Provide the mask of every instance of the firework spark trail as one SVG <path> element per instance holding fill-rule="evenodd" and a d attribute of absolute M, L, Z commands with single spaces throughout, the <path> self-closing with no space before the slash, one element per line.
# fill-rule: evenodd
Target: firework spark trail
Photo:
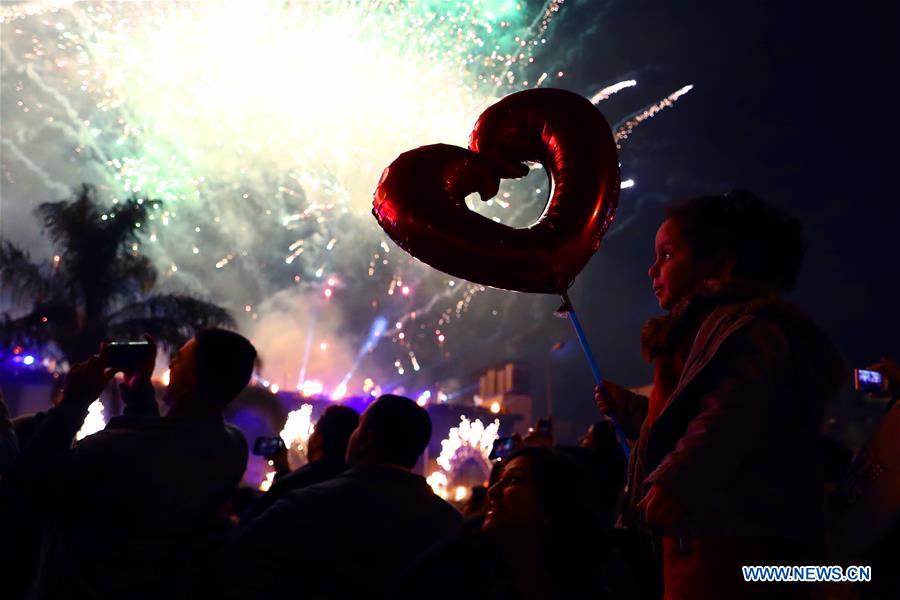
<path fill-rule="evenodd" d="M 58 193 L 65 194 L 71 190 L 65 185 L 52 179 L 46 171 L 45 171 L 27 156 L 10 140 L 6 138 L 0 138 L 0 144 L 9 149 L 16 158 L 26 167 L 35 174 L 48 189 L 54 190 Z"/>
<path fill-rule="evenodd" d="M 550 26 L 552 21 L 556 15 L 561 9 L 566 0 L 547 0 L 541 13 L 531 24 L 529 28 L 538 37 L 542 36 L 546 33 Z"/>
<path fill-rule="evenodd" d="M 593 104 L 597 104 L 608 99 L 613 95 L 623 90 L 637 85 L 637 81 L 632 79 L 619 82 L 601 89 L 593 95 L 590 99 Z"/>
<path fill-rule="evenodd" d="M 292 292 L 316 304 L 301 306 L 304 337 L 278 347 L 293 348 L 286 367 L 266 358 L 268 373 L 297 373 L 297 350 L 304 347 L 300 379 L 325 379 L 311 349 L 314 336 L 354 339 L 339 323 L 350 314 L 401 315 L 390 321 L 405 324 L 414 315 L 427 332 L 462 316 L 481 287 L 460 281 L 449 287 L 443 274 L 389 252 L 369 215 L 372 188 L 383 166 L 407 148 L 438 141 L 463 145 L 476 117 L 497 98 L 522 88 L 550 85 L 564 74 L 531 70 L 565 1 L 549 0 L 536 13 L 508 0 L 450 3 L 347 0 L 324 3 L 258 2 L 251 11 L 239 3 L 25 3 L 0 10 L 4 41 L 3 80 L 21 79 L 24 115 L 4 103 L 4 134 L 22 143 L 2 142 L 55 195 L 90 174 L 113 201 L 133 193 L 165 200 L 165 210 L 146 223 L 150 240 L 141 246 L 159 268 L 164 286 L 191 285 L 239 313 L 251 331 L 261 327 L 267 305 L 288 316 L 297 309 L 278 294 Z M 489 217 L 518 225 L 545 205 L 549 181 L 510 182 L 513 203 L 502 196 L 484 208 Z M 424 342 L 380 345 L 381 365 L 412 355 L 420 363 L 443 354 L 442 341 L 427 335 Z M 70 142 L 76 149 L 68 187 L 54 181 L 45 158 Z M 394 278 L 415 285 L 421 301 L 383 295 Z M 333 274 L 354 287 L 322 300 L 324 282 Z M 346 348 L 347 363 L 332 367 L 339 378 L 357 353 Z M 21 197 L 41 197 L 32 190 L 20 190 Z M 269 318 L 266 331 L 282 333 Z"/>
<path fill-rule="evenodd" d="M 677 100 L 692 90 L 694 86 L 689 84 L 672 93 L 664 99 L 657 103 L 640 112 L 623 123 L 617 130 L 615 136 L 617 144 L 627 139 L 634 129 L 643 122 L 653 117 L 661 111 L 674 105 Z"/>
<path fill-rule="evenodd" d="M 448 285 L 444 290 L 433 295 L 425 304 L 411 310 L 404 312 L 401 317 L 397 318 L 395 322 L 404 325 L 411 319 L 415 319 L 418 315 L 426 315 L 430 313 L 438 302 L 453 298 L 461 292 L 468 286 L 481 289 L 483 287 L 476 284 L 470 284 L 464 281 L 453 280 L 455 285 Z M 387 332 L 388 334 L 399 332 L 401 328 L 395 328 Z"/>
<path fill-rule="evenodd" d="M 62 92 L 47 83 L 32 63 L 21 64 L 4 43 L 3 52 L 3 61 L 7 68 L 17 75 L 22 76 L 57 103 L 62 112 L 63 119 L 55 116 L 50 117 L 37 124 L 35 128 L 23 129 L 15 132 L 19 142 L 23 143 L 39 136 L 42 131 L 55 130 L 67 136 L 79 150 L 90 149 L 88 156 L 100 162 L 106 162 L 103 151 L 99 144 L 93 142 L 93 137 L 76 110 Z M 15 155 L 42 179 L 49 189 L 64 193 L 70 191 L 70 187 L 57 182 L 51 183 L 45 173 L 18 148 L 14 148 Z M 25 105 L 22 101 L 16 104 Z M 7 145 L 12 148 L 11 141 Z"/>

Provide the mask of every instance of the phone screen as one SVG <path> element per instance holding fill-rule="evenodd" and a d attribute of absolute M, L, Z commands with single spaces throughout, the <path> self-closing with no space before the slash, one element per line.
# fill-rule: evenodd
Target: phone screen
<path fill-rule="evenodd" d="M 495 440 L 488 458 L 494 460 L 504 458 L 510 455 L 516 448 L 516 441 L 514 437 L 510 436 L 506 437 L 500 437 Z"/>
<path fill-rule="evenodd" d="M 884 388 L 884 380 L 882 376 L 879 372 L 862 369 L 855 369 L 854 376 L 856 390 L 861 391 L 882 391 Z"/>
<path fill-rule="evenodd" d="M 280 436 L 274 437 L 257 437 L 254 444 L 253 454 L 266 457 L 272 456 L 276 454 L 284 448 L 284 442 Z"/>
<path fill-rule="evenodd" d="M 107 345 L 108 366 L 116 370 L 127 369 L 135 366 L 145 359 L 150 348 L 149 342 L 114 342 Z"/>

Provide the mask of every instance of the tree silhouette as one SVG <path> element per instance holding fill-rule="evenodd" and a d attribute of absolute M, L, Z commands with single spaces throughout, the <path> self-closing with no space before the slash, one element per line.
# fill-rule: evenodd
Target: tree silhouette
<path fill-rule="evenodd" d="M 35 211 L 56 250 L 54 260 L 35 263 L 26 252 L 7 241 L 0 240 L 0 285 L 15 303 L 32 305 L 29 313 L 13 319 L 7 314 L 0 316 L 0 344 L 7 347 L 16 344 L 36 345 L 53 350 L 70 363 L 79 361 L 96 352 L 101 341 L 112 339 L 139 339 L 147 332 L 168 349 L 176 348 L 199 329 L 212 326 L 234 326 L 234 321 L 225 309 L 189 295 L 153 293 L 158 273 L 148 258 L 137 251 L 144 225 L 152 211 L 157 211 L 162 202 L 134 196 L 104 212 L 99 205 L 93 185 L 83 184 L 67 199 L 41 204 Z"/>

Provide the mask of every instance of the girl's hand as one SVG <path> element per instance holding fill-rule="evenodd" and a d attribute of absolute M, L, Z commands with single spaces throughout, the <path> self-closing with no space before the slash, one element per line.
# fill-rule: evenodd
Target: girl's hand
<path fill-rule="evenodd" d="M 595 387 L 594 395 L 595 401 L 600 411 L 607 416 L 615 418 L 621 422 L 629 400 L 633 394 L 626 389 L 608 380 L 604 380 L 603 383 Z"/>
<path fill-rule="evenodd" d="M 548 419 L 539 419 L 534 427 L 529 428 L 528 432 L 523 439 L 523 444 L 528 446 L 551 447 L 554 445 L 552 417 L 548 417 Z M 542 422 L 547 424 L 542 428 Z"/>
<path fill-rule="evenodd" d="M 145 340 L 149 345 L 145 354 L 142 360 L 136 364 L 123 369 L 123 373 L 125 384 L 131 389 L 135 389 L 144 382 L 150 382 L 155 365 L 157 354 L 157 346 L 153 337 L 147 334 L 144 335 Z"/>
<path fill-rule="evenodd" d="M 885 392 L 889 395 L 893 395 L 900 394 L 900 365 L 889 358 L 883 357 L 880 362 L 874 364 L 866 367 L 869 370 L 875 371 L 881 374 L 886 381 L 886 387 Z"/>
<path fill-rule="evenodd" d="M 84 362 L 74 365 L 66 375 L 65 386 L 63 394 L 63 402 L 69 405 L 77 405 L 86 407 L 98 398 L 115 373 L 107 368 L 108 358 L 108 350 L 103 344 L 99 355 L 92 356 Z"/>

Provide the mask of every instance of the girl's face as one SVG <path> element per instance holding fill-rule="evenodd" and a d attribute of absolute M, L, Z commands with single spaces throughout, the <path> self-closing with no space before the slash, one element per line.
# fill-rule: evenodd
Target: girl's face
<path fill-rule="evenodd" d="M 652 288 L 661 308 L 668 311 L 683 298 L 692 292 L 705 280 L 718 274 L 709 261 L 697 258 L 684 235 L 683 228 L 679 220 L 669 218 L 661 225 L 656 234 L 655 245 L 656 260 L 650 267 L 648 273 L 652 281 Z"/>
<path fill-rule="evenodd" d="M 525 456 L 514 458 L 504 467 L 500 477 L 488 491 L 488 507 L 482 530 L 489 533 L 518 532 L 523 533 L 542 525 L 544 521 L 544 512 L 540 505 L 538 493 L 538 484 L 535 476 L 533 463 L 530 457 Z"/>

